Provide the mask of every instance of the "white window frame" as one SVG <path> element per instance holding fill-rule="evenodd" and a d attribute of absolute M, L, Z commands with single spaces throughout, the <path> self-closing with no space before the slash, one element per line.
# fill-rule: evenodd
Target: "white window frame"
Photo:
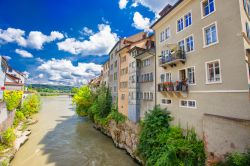
<path fill-rule="evenodd" d="M 183 108 L 196 109 L 197 109 L 197 101 L 195 100 L 186 100 L 182 99 L 180 100 L 179 101 L 179 107 Z M 195 107 L 190 107 L 188 103 L 190 102 L 195 102 Z M 186 101 L 187 102 L 187 106 L 182 106 L 181 103 L 182 101 Z"/>
<path fill-rule="evenodd" d="M 205 48 L 218 44 L 219 42 L 218 28 L 217 21 L 214 22 L 202 28 L 203 34 L 203 48 Z M 217 41 L 213 43 L 210 43 L 208 46 L 206 43 L 206 34 L 205 30 L 209 27 L 213 26 L 211 25 L 215 25 L 216 31 L 216 33 Z"/>
<path fill-rule="evenodd" d="M 171 30 L 169 25 L 166 29 L 165 27 L 165 41 L 169 40 L 171 37 Z M 166 34 L 167 30 L 169 30 L 169 36 L 170 37 L 166 38 L 167 36 L 167 32 Z"/>
<path fill-rule="evenodd" d="M 160 35 L 159 42 L 159 43 L 163 43 L 165 40 L 165 28 L 162 32 L 161 30 L 159 37 Z"/>
<path fill-rule="evenodd" d="M 203 6 L 204 1 L 208 1 L 207 0 L 203 0 L 200 2 L 201 14 L 201 19 L 203 19 L 211 15 L 216 12 L 216 0 L 214 0 L 214 11 L 205 16 L 204 17 Z"/>
<path fill-rule="evenodd" d="M 172 82 L 172 73 L 168 72 L 166 73 L 165 74 L 165 82 Z M 170 80 L 167 80 L 167 75 L 169 75 Z"/>
<path fill-rule="evenodd" d="M 184 20 L 183 16 L 181 17 L 178 19 L 177 18 L 176 25 L 176 33 L 180 33 L 181 32 L 185 29 Z M 183 29 L 182 30 L 178 30 L 178 24 L 179 26 L 178 21 L 180 20 L 182 19 L 183 27 Z"/>
<path fill-rule="evenodd" d="M 191 53 L 195 51 L 195 42 L 194 35 L 192 34 L 190 35 L 186 37 L 185 37 L 184 41 L 185 49 L 185 53 L 187 54 Z M 187 51 L 187 44 L 186 40 L 191 37 L 192 37 L 193 39 L 193 50 L 188 52 Z"/>
<path fill-rule="evenodd" d="M 193 53 L 195 50 L 195 39 L 193 34 L 189 35 L 182 39 L 178 41 L 177 42 L 178 47 L 179 47 L 179 43 L 182 41 L 184 41 L 184 50 L 186 54 Z M 188 52 L 187 51 L 187 44 L 186 39 L 190 37 L 194 38 L 193 39 L 193 50 Z"/>
<path fill-rule="evenodd" d="M 176 34 L 177 34 L 192 26 L 193 24 L 193 14 L 191 9 L 190 11 L 186 12 L 183 16 L 179 17 L 176 22 Z M 185 16 L 190 13 L 191 13 L 191 24 L 188 26 L 185 25 Z M 183 21 L 183 29 L 179 31 L 178 30 L 178 22 L 181 18 Z"/>
<path fill-rule="evenodd" d="M 190 11 L 188 12 L 183 16 L 184 20 L 184 28 L 186 28 L 190 27 L 193 23 L 192 12 Z M 185 16 L 187 16 L 189 14 L 191 14 L 191 25 L 190 23 L 187 27 L 186 24 Z"/>
<path fill-rule="evenodd" d="M 194 75 L 195 83 L 193 84 L 189 84 L 189 83 L 187 84 L 192 86 L 196 85 L 197 81 L 196 76 L 196 71 L 195 66 L 188 66 L 190 67 L 183 68 L 178 70 L 178 80 L 181 80 L 180 76 L 180 72 L 181 70 L 185 70 L 186 75 L 186 79 L 188 77 L 188 73 L 187 69 L 190 68 L 194 68 Z"/>
<path fill-rule="evenodd" d="M 221 64 L 220 59 L 216 59 L 216 60 L 205 62 L 205 70 L 206 74 L 205 72 L 206 76 L 206 84 L 221 84 L 222 82 L 222 74 L 221 70 L 222 72 L 221 68 L 222 68 Z M 220 81 L 210 82 L 208 80 L 208 70 L 207 65 L 210 63 L 216 62 L 217 60 L 219 63 L 220 70 L 219 68 L 220 74 Z"/>

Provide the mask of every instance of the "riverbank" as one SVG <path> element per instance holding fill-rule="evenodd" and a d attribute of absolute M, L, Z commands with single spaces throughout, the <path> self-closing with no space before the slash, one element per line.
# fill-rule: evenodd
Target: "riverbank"
<path fill-rule="evenodd" d="M 24 122 L 19 123 L 17 127 L 14 130 L 14 132 L 16 139 L 14 142 L 13 146 L 6 149 L 0 152 L 0 161 L 1 165 L 6 166 L 10 165 L 11 160 L 14 158 L 16 153 L 20 150 L 21 146 L 25 144 L 28 140 L 31 133 L 31 131 L 28 127 L 38 122 L 37 120 L 29 119 L 28 119 Z"/>
<path fill-rule="evenodd" d="M 118 123 L 114 120 L 112 120 L 107 124 L 109 125 L 104 126 L 96 123 L 94 124 L 94 128 L 98 130 L 107 136 L 111 138 L 116 147 L 125 150 L 138 164 L 143 165 L 144 165 L 144 162 L 138 154 L 137 149 L 137 147 L 139 143 L 139 138 L 140 128 L 139 124 L 136 124 L 128 120 L 122 123 Z"/>

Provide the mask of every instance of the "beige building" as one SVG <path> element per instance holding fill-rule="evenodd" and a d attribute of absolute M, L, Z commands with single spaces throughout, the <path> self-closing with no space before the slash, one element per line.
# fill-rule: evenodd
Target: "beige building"
<path fill-rule="evenodd" d="M 125 115 L 126 116 L 128 116 L 128 107 L 129 91 L 128 84 L 129 80 L 129 76 L 128 72 L 129 62 L 131 62 L 130 58 L 132 58 L 130 55 L 129 50 L 131 49 L 131 45 L 134 44 L 139 41 L 144 39 L 145 37 L 145 33 L 143 32 L 136 34 L 125 39 L 121 39 L 120 48 L 118 52 L 117 53 L 119 56 L 119 65 L 118 70 L 119 68 L 118 85 L 118 111 Z"/>
<path fill-rule="evenodd" d="M 108 60 L 103 64 L 102 69 L 103 67 L 102 73 L 102 77 L 101 84 L 104 84 L 105 86 L 109 86 L 109 60 Z"/>
<path fill-rule="evenodd" d="M 121 41 L 120 39 L 111 50 L 109 54 L 109 61 L 110 65 L 109 76 L 109 86 L 111 91 L 112 99 L 113 104 L 117 105 L 118 95 L 118 86 L 119 68 L 119 57 L 118 50 L 120 49 Z"/>
<path fill-rule="evenodd" d="M 131 121 L 135 122 L 139 122 L 140 120 L 144 118 L 146 112 L 153 109 L 155 105 L 155 53 L 154 36 L 152 35 L 148 37 L 145 35 L 147 35 L 145 32 L 144 38 L 130 45 L 129 55 L 130 54 L 128 71 L 129 79 L 128 88 L 129 92 L 128 107 L 128 117 Z"/>
<path fill-rule="evenodd" d="M 243 151 L 250 147 L 250 121 L 249 78 L 250 32 L 249 28 L 250 20 L 250 12 L 247 4 L 244 10 L 243 0 L 181 0 L 172 7 L 168 5 L 161 13 L 161 17 L 152 27 L 155 32 L 156 44 L 156 75 L 157 91 L 156 101 L 161 107 L 166 108 L 170 111 L 174 118 L 173 124 L 180 125 L 185 129 L 190 128 L 194 128 L 199 136 L 206 142 L 206 148 L 209 153 L 210 157 L 215 156 L 220 157 L 229 152 L 236 151 Z M 249 8 L 249 0 L 247 0 Z"/>

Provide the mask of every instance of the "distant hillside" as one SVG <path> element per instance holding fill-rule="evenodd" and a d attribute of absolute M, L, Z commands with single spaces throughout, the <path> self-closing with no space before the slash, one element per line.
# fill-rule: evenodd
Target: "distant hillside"
<path fill-rule="evenodd" d="M 28 87 L 29 88 L 37 90 L 39 92 L 49 92 L 54 93 L 56 92 L 63 93 L 61 92 L 66 93 L 71 92 L 72 88 L 75 88 L 71 86 L 67 86 L 53 85 L 37 84 L 29 84 Z"/>

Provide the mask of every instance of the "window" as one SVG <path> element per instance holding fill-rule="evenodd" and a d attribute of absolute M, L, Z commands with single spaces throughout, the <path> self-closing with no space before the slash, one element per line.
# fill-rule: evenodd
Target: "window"
<path fill-rule="evenodd" d="M 185 27 L 187 27 L 191 25 L 192 23 L 192 15 L 190 11 L 189 13 L 184 16 L 185 22 Z"/>
<path fill-rule="evenodd" d="M 166 82 L 171 82 L 171 73 L 166 73 Z"/>
<path fill-rule="evenodd" d="M 117 61 L 116 59 L 114 67 L 117 68 Z"/>
<path fill-rule="evenodd" d="M 190 52 L 194 50 L 194 45 L 193 36 L 189 36 L 191 37 L 186 38 L 186 52 Z"/>
<path fill-rule="evenodd" d="M 249 25 L 246 21 L 246 33 L 249 40 L 250 40 L 250 30 Z"/>
<path fill-rule="evenodd" d="M 193 108 L 197 108 L 196 101 L 194 100 L 181 100 L 180 103 L 180 107 Z"/>
<path fill-rule="evenodd" d="M 183 107 L 187 107 L 187 101 L 185 100 L 181 100 L 180 104 L 182 108 Z"/>
<path fill-rule="evenodd" d="M 179 32 L 183 30 L 184 28 L 183 22 L 183 18 L 182 18 L 178 20 L 177 23 L 177 32 Z"/>
<path fill-rule="evenodd" d="M 111 66 L 111 70 L 113 70 L 113 63 Z"/>
<path fill-rule="evenodd" d="M 120 82 L 120 87 L 123 88 L 127 88 L 127 82 Z"/>
<path fill-rule="evenodd" d="M 188 84 L 195 84 L 195 71 L 194 67 L 189 67 L 191 68 L 187 68 L 187 80 L 188 78 L 187 82 L 188 80 Z"/>
<path fill-rule="evenodd" d="M 137 54 L 137 50 L 136 49 L 131 52 L 131 56 L 135 57 Z"/>
<path fill-rule="evenodd" d="M 122 57 L 121 58 L 121 62 L 126 62 L 126 56 Z"/>
<path fill-rule="evenodd" d="M 215 23 L 205 28 L 204 29 L 205 45 L 208 46 L 214 44 L 218 42 L 217 31 L 217 27 Z"/>
<path fill-rule="evenodd" d="M 145 92 L 140 94 L 142 95 L 141 98 L 141 99 L 146 100 L 153 100 L 153 93 L 151 92 Z"/>
<path fill-rule="evenodd" d="M 145 59 L 147 60 L 143 60 L 142 65 L 144 66 L 142 67 L 150 66 L 150 59 Z"/>
<path fill-rule="evenodd" d="M 183 51 L 185 51 L 185 49 L 184 40 L 183 40 L 179 42 L 178 43 L 179 49 Z"/>
<path fill-rule="evenodd" d="M 121 75 L 126 75 L 128 72 L 128 68 L 125 68 L 121 69 Z"/>
<path fill-rule="evenodd" d="M 165 33 L 164 35 L 165 32 L 164 31 L 160 33 L 160 42 L 163 42 L 164 40 L 164 39 L 165 35 L 164 37 Z"/>
<path fill-rule="evenodd" d="M 220 63 L 218 60 L 216 61 L 206 63 L 207 80 L 207 83 L 220 83 L 221 81 Z"/>
<path fill-rule="evenodd" d="M 125 94 L 122 94 L 121 96 L 121 100 L 125 100 Z"/>
<path fill-rule="evenodd" d="M 165 38 L 166 40 L 170 38 L 170 28 L 168 28 L 170 27 L 166 28 L 165 33 Z"/>
<path fill-rule="evenodd" d="M 162 99 L 162 104 L 169 105 L 173 102 L 169 99 Z"/>
<path fill-rule="evenodd" d="M 115 72 L 114 75 L 114 80 L 117 80 L 117 72 Z"/>
<path fill-rule="evenodd" d="M 161 83 L 164 83 L 165 81 L 165 74 L 161 74 L 160 79 L 161 79 Z"/>
<path fill-rule="evenodd" d="M 202 3 L 202 7 L 203 17 L 205 17 L 209 15 L 215 11 L 215 2 L 214 1 L 216 0 L 203 0 Z"/>
<path fill-rule="evenodd" d="M 113 54 L 111 54 L 111 61 L 113 58 Z"/>

